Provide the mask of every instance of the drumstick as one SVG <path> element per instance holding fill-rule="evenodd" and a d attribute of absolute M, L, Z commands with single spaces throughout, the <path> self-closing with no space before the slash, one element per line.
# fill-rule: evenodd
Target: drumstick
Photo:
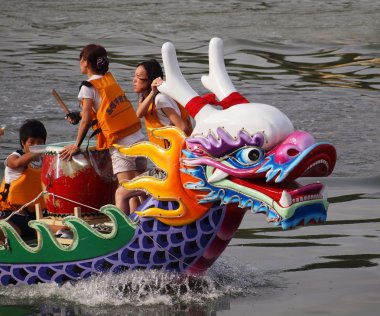
<path fill-rule="evenodd" d="M 58 94 L 55 89 L 52 89 L 52 94 L 54 97 L 58 102 L 62 108 L 65 114 L 71 113 L 69 109 Z"/>

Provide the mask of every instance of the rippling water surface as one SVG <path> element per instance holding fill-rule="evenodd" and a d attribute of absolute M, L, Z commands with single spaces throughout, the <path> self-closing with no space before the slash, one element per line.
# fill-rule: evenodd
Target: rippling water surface
<path fill-rule="evenodd" d="M 0 65 L 1 69 L 0 104 L 0 122 L 7 125 L 7 134 L 0 144 L 2 159 L 17 145 L 17 129 L 26 116 L 42 119 L 48 127 L 49 142 L 74 139 L 76 127 L 68 126 L 62 118 L 62 112 L 50 93 L 55 87 L 72 109 L 77 107 L 76 95 L 78 85 L 85 78 L 79 73 L 78 54 L 83 46 L 92 42 L 102 43 L 111 55 L 111 69 L 134 102 L 136 97 L 131 90 L 132 73 L 138 61 L 151 57 L 160 58 L 160 46 L 169 39 L 176 46 L 181 67 L 187 79 L 199 93 L 206 92 L 198 79 L 208 70 L 208 41 L 213 36 L 221 36 L 225 42 L 226 66 L 237 89 L 251 101 L 272 104 L 284 111 L 298 128 L 310 131 L 319 139 L 331 141 L 338 149 L 339 159 L 335 175 L 371 175 L 376 166 L 380 143 L 377 124 L 380 118 L 380 102 L 378 97 L 380 86 L 380 43 L 378 34 L 380 5 L 377 1 L 262 1 L 225 1 L 223 5 L 217 1 L 110 1 L 64 1 L 2 1 L 2 15 L 0 25 Z"/>
<path fill-rule="evenodd" d="M 309 131 L 319 140 L 332 142 L 338 149 L 338 161 L 333 176 L 331 205 L 328 225 L 287 232 L 274 231 L 251 215 L 247 215 L 242 228 L 222 259 L 213 269 L 208 279 L 202 281 L 206 290 L 188 300 L 178 300 L 179 286 L 161 300 L 154 300 L 155 290 L 141 291 L 145 307 L 134 309 L 135 314 L 154 311 L 167 313 L 174 304 L 177 311 L 186 314 L 212 313 L 251 314 L 251 304 L 261 315 L 271 307 L 263 300 L 238 299 L 243 296 L 271 292 L 283 287 L 300 295 L 301 290 L 306 300 L 292 300 L 304 306 L 296 311 L 290 306 L 282 315 L 293 312 L 304 315 L 307 310 L 319 311 L 310 307 L 312 289 L 306 287 L 302 277 L 324 289 L 321 275 L 345 275 L 346 270 L 367 284 L 358 283 L 356 290 L 367 295 L 353 297 L 375 304 L 372 289 L 380 290 L 380 282 L 376 283 L 372 271 L 380 281 L 380 273 L 376 267 L 379 262 L 379 200 L 380 184 L 378 165 L 380 141 L 378 124 L 380 117 L 380 2 L 368 0 L 324 1 L 279 0 L 257 1 L 124 1 L 120 0 L 68 1 L 1 0 L 0 30 L 0 125 L 6 125 L 6 134 L 0 141 L 0 162 L 18 146 L 18 128 L 25 118 L 36 118 L 44 121 L 48 131 L 48 143 L 72 140 L 76 134 L 76 127 L 66 124 L 61 110 L 51 95 L 51 89 L 55 87 L 72 110 L 79 106 L 76 99 L 79 83 L 85 79 L 79 72 L 78 55 L 84 45 L 95 42 L 107 47 L 111 61 L 111 69 L 134 104 L 138 98 L 131 90 L 132 74 L 137 63 L 147 58 L 160 58 L 160 47 L 166 41 L 174 42 L 183 73 L 195 90 L 201 94 L 208 92 L 201 86 L 200 77 L 208 71 L 208 41 L 215 35 L 224 39 L 226 67 L 237 89 L 251 101 L 270 104 L 278 107 L 289 116 L 296 128 Z M 133 275 L 114 283 L 107 279 L 100 285 L 96 280 L 60 288 L 52 286 L 21 290 L 22 301 L 17 300 L 20 289 L 0 290 L 0 304 L 27 309 L 23 314 L 43 312 L 43 308 L 54 308 L 67 315 L 99 315 L 109 312 L 105 293 L 115 293 L 110 305 L 136 303 L 131 295 L 120 290 L 119 285 L 134 282 Z M 90 302 L 80 296 L 87 285 L 95 299 Z M 153 276 L 144 280 L 161 280 L 164 287 L 171 277 Z M 234 281 L 223 283 L 227 274 L 222 271 L 230 271 Z M 322 293 L 313 298 L 318 302 L 326 299 Z M 123 307 L 115 307 L 113 311 L 122 314 Z M 238 264 L 230 261 L 235 256 L 241 259 Z M 274 276 L 271 271 L 285 271 Z M 330 285 L 337 292 L 339 286 Z M 197 291 L 190 287 L 190 294 Z M 322 309 L 320 313 L 330 314 Z"/>

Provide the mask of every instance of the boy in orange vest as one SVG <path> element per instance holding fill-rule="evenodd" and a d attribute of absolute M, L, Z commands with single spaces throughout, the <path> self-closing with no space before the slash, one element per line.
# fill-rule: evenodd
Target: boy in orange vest
<path fill-rule="evenodd" d="M 8 156 L 5 161 L 4 179 L 1 185 L 0 192 L 0 217 L 5 218 L 12 214 L 12 210 L 23 205 L 14 205 L 13 200 L 18 199 L 13 197 L 12 191 L 23 185 L 17 181 L 25 173 L 27 177 L 33 170 L 42 168 L 42 158 L 40 153 L 35 153 L 30 151 L 30 146 L 37 145 L 42 145 L 46 143 L 47 132 L 43 124 L 39 120 L 29 119 L 23 123 L 19 131 L 21 149 L 15 151 Z M 22 237 L 31 237 L 35 236 L 35 230 L 29 227 L 28 222 L 35 218 L 35 213 L 25 208 L 20 212 L 11 216 L 8 221 Z M 3 240 L 3 234 L 0 230 L 0 240 Z M 41 182 L 35 183 L 40 189 Z M 30 188 L 24 187 L 24 191 L 30 190 Z M 40 180 L 40 177 L 35 178 Z"/>

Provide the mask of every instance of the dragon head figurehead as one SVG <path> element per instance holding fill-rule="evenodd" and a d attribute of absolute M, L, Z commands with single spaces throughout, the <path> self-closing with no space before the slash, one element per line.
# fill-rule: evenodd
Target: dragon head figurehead
<path fill-rule="evenodd" d="M 157 180 L 150 177 L 141 177 L 123 185 L 129 189 L 144 189 L 158 199 L 165 200 L 176 200 L 180 203 L 178 210 L 170 211 L 151 209 L 139 213 L 143 216 L 154 216 L 167 223 L 174 225 L 182 225 L 190 222 L 204 214 L 212 203 L 232 204 L 237 207 L 267 214 L 270 220 L 287 228 L 314 222 L 323 222 L 326 218 L 327 203 L 325 186 L 319 182 L 302 186 L 294 180 L 300 177 L 317 177 L 330 175 L 335 165 L 336 157 L 335 147 L 328 143 L 317 143 L 312 135 L 304 131 L 296 131 L 288 117 L 278 109 L 269 105 L 258 103 L 251 103 L 238 93 L 230 80 L 225 68 L 223 53 L 223 41 L 217 37 L 210 41 L 209 54 L 210 74 L 202 77 L 202 84 L 217 97 L 212 99 L 201 97 L 191 88 L 184 78 L 179 67 L 174 46 L 170 43 L 164 43 L 162 50 L 163 61 L 167 79 L 158 89 L 184 105 L 195 121 L 195 127 L 191 136 L 187 138 L 176 128 L 170 127 L 154 130 L 155 137 L 169 139 L 171 146 L 165 149 L 151 143 L 145 143 L 118 150 L 129 155 L 145 155 L 168 174 L 166 179 Z"/>

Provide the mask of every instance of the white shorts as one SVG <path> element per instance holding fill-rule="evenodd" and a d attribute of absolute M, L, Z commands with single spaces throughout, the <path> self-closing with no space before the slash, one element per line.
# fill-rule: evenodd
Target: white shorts
<path fill-rule="evenodd" d="M 112 150 L 111 156 L 113 171 L 114 175 L 115 175 L 122 172 L 129 171 L 138 171 L 143 172 L 146 170 L 147 166 L 147 159 L 144 157 L 138 157 L 126 156 L 122 154 L 117 150 Z"/>
<path fill-rule="evenodd" d="M 115 175 L 121 172 L 130 171 L 137 171 L 144 172 L 147 167 L 147 159 L 144 157 L 138 157 L 126 156 L 122 154 L 115 148 L 111 146 L 110 153 L 112 161 L 113 171 L 114 175 Z M 124 138 L 119 140 L 117 144 L 124 146 L 129 146 L 133 144 L 141 141 L 145 138 L 141 131 L 141 129 L 133 134 L 129 135 Z"/>

